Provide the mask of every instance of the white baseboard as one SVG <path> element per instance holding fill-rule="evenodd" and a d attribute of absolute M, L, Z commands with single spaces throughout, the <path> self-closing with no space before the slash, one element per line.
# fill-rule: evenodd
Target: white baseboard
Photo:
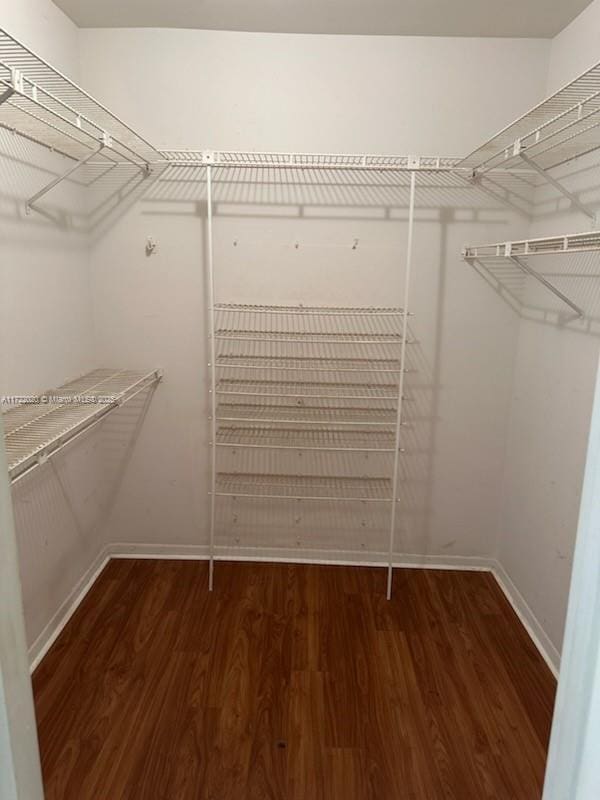
<path fill-rule="evenodd" d="M 553 674 L 558 679 L 560 667 L 560 654 L 545 632 L 543 627 L 521 593 L 513 582 L 504 568 L 498 561 L 493 561 L 492 572 L 498 584 L 528 633 L 530 637 Z"/>
<path fill-rule="evenodd" d="M 83 600 L 110 559 L 110 548 L 105 546 L 72 590 L 48 623 L 29 648 L 28 652 L 31 674 L 34 671 L 59 635 Z"/>
<path fill-rule="evenodd" d="M 346 553 L 341 559 L 339 551 L 329 551 L 321 549 L 297 549 L 291 556 L 289 548 L 261 548 L 258 554 L 256 548 L 237 548 L 217 547 L 214 561 L 232 561 L 278 563 L 288 563 L 349 566 L 387 567 L 387 554 Z M 116 558 L 136 558 L 180 560 L 209 560 L 209 545 L 183 545 L 173 546 L 137 543 L 120 543 L 111 545 L 110 556 Z M 409 554 L 397 554 L 394 559 L 394 568 L 417 568 L 451 570 L 492 571 L 496 563 L 492 558 L 480 557 Z"/>
<path fill-rule="evenodd" d="M 195 560 L 209 560 L 208 545 L 165 545 L 130 543 L 117 543 L 104 548 L 29 649 L 30 668 L 33 672 L 65 626 L 111 558 L 134 559 Z M 476 571 L 491 572 L 534 643 L 554 675 L 558 677 L 560 656 L 531 609 L 500 563 L 492 558 L 480 557 L 398 554 L 394 560 L 394 568 Z M 364 553 L 352 554 L 350 558 L 335 558 L 333 553 L 311 550 L 296 551 L 291 557 L 288 550 L 272 549 L 261 551 L 260 555 L 244 553 L 238 550 L 227 552 L 218 553 L 215 560 L 228 560 L 282 563 L 307 563 L 327 565 L 385 567 L 384 556 L 366 558 Z"/>

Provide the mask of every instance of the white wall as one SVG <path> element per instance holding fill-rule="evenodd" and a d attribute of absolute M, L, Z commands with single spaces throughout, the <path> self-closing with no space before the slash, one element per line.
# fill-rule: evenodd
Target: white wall
<path fill-rule="evenodd" d="M 84 85 L 161 147 L 205 147 L 348 152 L 465 153 L 502 124 L 540 99 L 547 74 L 547 41 L 292 36 L 186 31 L 126 30 L 82 30 L 82 77 Z M 491 556 L 498 515 L 517 318 L 460 259 L 460 248 L 466 241 L 496 239 L 526 229 L 498 204 L 464 186 L 419 186 L 415 251 L 414 334 L 420 341 L 413 354 L 418 370 L 412 377 L 414 425 L 408 436 L 406 506 L 397 545 L 404 553 L 447 560 Z M 204 189 L 185 172 L 154 184 L 144 199 L 122 213 L 96 238 L 90 257 L 100 360 L 161 365 L 166 379 L 154 398 L 111 520 L 110 536 L 117 541 L 156 546 L 196 546 L 207 542 L 207 382 L 204 307 Z M 245 302 L 398 303 L 404 266 L 407 188 L 289 187 L 279 186 L 217 185 L 216 251 L 218 299 Z M 345 536 L 344 518 L 338 515 L 328 533 L 307 510 L 297 527 L 288 510 L 260 540 L 263 525 L 236 523 L 243 541 L 303 551 L 347 548 L 371 555 L 385 543 L 385 528 L 378 524 Z M 223 512 L 227 543 L 235 539 L 232 508 Z M 146 258 L 143 245 L 150 234 L 160 242 L 157 256 Z"/>
<path fill-rule="evenodd" d="M 587 8 L 579 15 L 562 31 L 553 39 L 550 56 L 547 92 L 553 92 L 559 89 L 563 85 L 596 63 L 600 57 L 600 2 L 593 0 Z"/>
<path fill-rule="evenodd" d="M 414 332 L 420 343 L 412 355 L 419 370 L 408 381 L 417 401 L 406 461 L 406 513 L 400 520 L 398 551 L 446 560 L 498 556 L 557 647 L 560 643 L 591 381 L 587 365 L 597 351 L 594 339 L 522 321 L 458 257 L 462 244 L 529 234 L 525 222 L 469 188 L 420 185 L 415 245 Z M 81 57 L 81 83 L 159 147 L 170 147 L 462 155 L 543 97 L 547 81 L 552 88 L 578 72 L 587 56 L 572 43 L 580 36 L 577 19 L 553 44 L 537 40 L 295 36 L 172 30 L 83 30 L 74 41 L 69 23 L 51 33 L 66 69 Z M 70 529 L 59 547 L 51 536 L 56 572 L 71 567 L 58 593 L 47 595 L 46 565 L 34 535 L 24 535 L 26 600 L 42 587 L 29 611 L 33 639 L 104 537 L 154 548 L 203 545 L 207 539 L 207 344 L 205 336 L 205 200 L 202 186 L 185 173 L 149 182 L 145 196 L 122 197 L 92 233 L 90 286 L 84 269 L 62 277 L 57 291 L 75 316 L 61 314 L 49 325 L 41 298 L 38 310 L 49 344 L 42 352 L 38 336 L 30 336 L 26 357 L 8 359 L 23 348 L 23 321 L 8 316 L 2 354 L 21 390 L 43 387 L 96 364 L 165 367 L 166 379 L 154 397 L 127 470 L 116 470 L 117 484 L 107 488 L 111 471 L 102 469 L 103 492 L 115 501 L 112 511 L 93 492 L 70 484 L 99 444 L 92 439 L 63 473 L 70 499 L 53 524 Z M 218 183 L 215 225 L 219 299 L 253 302 L 388 302 L 399 295 L 404 260 L 406 188 L 277 185 L 260 189 L 241 180 L 229 187 Z M 339 548 L 344 540 L 322 529 L 314 542 L 315 520 L 308 514 L 299 532 L 269 531 L 264 540 L 285 548 Z M 15 32 L 56 63 L 26 7 L 9 2 Z M 577 386 L 580 408 L 567 436 L 557 441 L 562 467 L 545 448 L 547 427 L 557 430 L 574 401 L 572 386 Z M 55 234 L 58 244 L 44 250 L 44 260 L 59 256 L 50 275 L 59 274 L 80 242 L 70 233 Z M 38 533 L 46 528 L 30 505 L 44 494 L 35 485 L 16 509 L 23 528 Z M 7 284 L 19 310 L 30 295 L 35 274 L 18 267 Z M 351 548 L 379 550 L 384 537 L 378 527 L 356 532 Z M 160 242 L 157 256 L 146 258 L 143 245 L 150 234 Z M 32 230 L 12 212 L 11 225 L 32 241 Z M 66 498 L 55 475 L 48 496 Z M 532 230 L 556 230 L 556 214 Z M 547 453 L 543 471 L 527 452 Z M 231 508 L 221 520 L 233 540 Z M 21 171 L 11 177 L 15 186 L 22 187 Z M 523 499 L 520 488 L 530 483 L 534 488 Z M 50 356 L 57 341 L 60 361 Z M 14 264 L 24 257 L 17 244 Z"/>
<path fill-rule="evenodd" d="M 25 214 L 25 200 L 70 166 L 71 162 L 1 130 L 0 135 L 0 395 L 43 392 L 96 366 L 92 307 L 90 290 L 87 234 L 80 229 L 85 192 L 74 180 L 66 183 L 49 194 L 40 205 L 52 214 L 60 214 L 59 224 L 38 213 Z M 74 588 L 98 556 L 105 543 L 98 521 L 105 506 L 106 490 L 103 467 L 107 447 L 102 447 L 98 436 L 89 436 L 12 488 L 28 641 L 31 646 L 68 602 Z M 77 27 L 48 0 L 0 0 L 0 25 L 40 55 L 77 80 L 79 56 Z"/>
<path fill-rule="evenodd" d="M 586 311 L 585 321 L 563 325 L 535 320 L 536 312 L 520 323 L 511 406 L 504 489 L 505 496 L 498 548 L 499 560 L 548 637 L 547 647 L 557 662 L 561 648 L 572 563 L 600 337 L 600 298 L 597 286 L 598 260 L 596 256 L 542 258 L 531 262 Z M 600 58 L 600 4 L 597 0 L 552 42 L 546 95 L 556 90 Z M 554 190 L 540 189 L 536 195 L 537 216 L 530 229 L 531 237 L 590 230 L 595 226 L 580 211 L 570 211 L 568 201 L 557 204 Z M 554 172 L 594 210 L 599 208 L 598 186 L 600 173 L 597 154 Z M 533 307 L 560 308 L 543 289 L 528 297 Z"/>

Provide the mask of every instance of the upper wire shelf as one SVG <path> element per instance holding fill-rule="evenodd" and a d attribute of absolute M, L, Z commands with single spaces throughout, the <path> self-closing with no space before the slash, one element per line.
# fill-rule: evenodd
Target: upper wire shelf
<path fill-rule="evenodd" d="M 151 163 L 161 160 L 159 152 L 145 139 L 86 92 L 26 47 L 0 27 L 0 127 L 13 131 L 27 139 L 76 161 L 82 161 L 101 146 L 103 157 L 116 163 L 130 163 L 148 171 Z"/>
<path fill-rule="evenodd" d="M 600 232 L 594 231 L 585 233 L 581 233 L 488 244 L 466 247 L 463 254 L 466 259 L 477 259 L 493 257 L 500 258 L 519 256 L 552 255 L 600 251 Z"/>
<path fill-rule="evenodd" d="M 148 372 L 125 370 L 97 369 L 44 394 L 39 397 L 23 398 L 23 402 L 3 413 L 9 476 L 13 482 L 60 450 L 68 443 L 101 420 L 110 412 L 119 407 L 142 391 L 156 384 L 163 376 L 159 370 Z"/>
<path fill-rule="evenodd" d="M 523 274 L 532 278 L 547 289 L 564 303 L 581 319 L 585 316 L 584 310 L 545 276 L 528 264 L 529 257 L 534 256 L 570 255 L 593 252 L 600 252 L 600 232 L 592 232 L 505 242 L 466 247 L 463 251 L 464 259 L 472 265 L 486 261 L 509 262 L 518 267 Z"/>
<path fill-rule="evenodd" d="M 174 166 L 209 166 L 239 168 L 255 168 L 322 169 L 408 171 L 452 171 L 461 159 L 455 158 L 362 154 L 308 153 L 228 151 L 162 150 L 161 154 L 164 160 Z"/>
<path fill-rule="evenodd" d="M 487 141 L 459 163 L 459 168 L 467 167 L 475 173 L 481 173 L 500 167 L 509 169 L 519 162 L 519 156 L 525 152 L 543 170 L 551 169 L 600 147 L 600 66 L 599 62 Z"/>

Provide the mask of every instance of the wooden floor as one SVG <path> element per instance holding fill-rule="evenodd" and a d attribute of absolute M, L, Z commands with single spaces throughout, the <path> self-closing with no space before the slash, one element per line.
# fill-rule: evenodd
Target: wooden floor
<path fill-rule="evenodd" d="M 361 568 L 242 564 L 217 564 L 215 593 L 207 593 L 207 566 L 200 562 L 112 560 L 34 675 L 34 687 L 47 800 L 432 800 L 533 800 L 540 797 L 555 687 L 554 680 L 489 573 L 406 570 L 396 572 L 394 600 L 385 601 L 385 571 Z"/>

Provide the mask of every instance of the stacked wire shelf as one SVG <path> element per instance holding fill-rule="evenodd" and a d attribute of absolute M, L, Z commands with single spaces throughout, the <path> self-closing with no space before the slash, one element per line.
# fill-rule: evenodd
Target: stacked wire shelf
<path fill-rule="evenodd" d="M 215 444 L 218 453 L 214 496 L 253 499 L 374 503 L 390 503 L 393 499 L 393 461 L 399 445 L 397 440 L 404 319 L 402 308 L 271 306 L 220 304 L 215 306 Z M 370 453 L 375 457 L 366 470 L 364 460 Z M 241 456 L 232 469 L 231 452 Z M 298 465 L 294 472 L 288 468 L 293 462 Z M 300 462 L 292 459 L 304 455 Z"/>

